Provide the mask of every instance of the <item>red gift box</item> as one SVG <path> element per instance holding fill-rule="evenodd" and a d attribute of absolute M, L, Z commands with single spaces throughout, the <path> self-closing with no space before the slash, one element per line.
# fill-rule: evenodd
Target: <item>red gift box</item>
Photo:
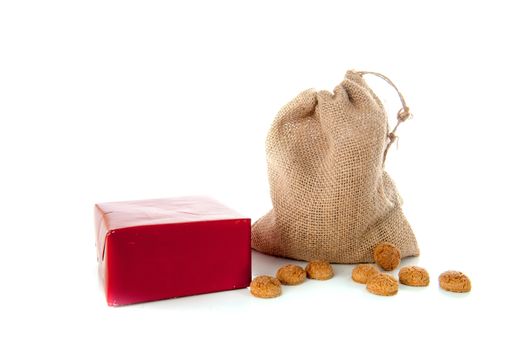
<path fill-rule="evenodd" d="M 96 240 L 99 268 L 108 304 L 113 306 L 242 288 L 246 288 L 251 282 L 251 268 L 250 219 L 242 216 L 221 204 L 208 198 L 198 197 L 161 199 L 95 204 Z"/>

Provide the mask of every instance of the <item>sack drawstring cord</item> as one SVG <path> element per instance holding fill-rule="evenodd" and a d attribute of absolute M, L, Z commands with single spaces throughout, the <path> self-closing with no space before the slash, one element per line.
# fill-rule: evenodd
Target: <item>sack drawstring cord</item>
<path fill-rule="evenodd" d="M 389 78 L 382 74 L 374 72 L 366 71 L 358 71 L 357 73 L 362 76 L 368 74 L 376 76 L 382 79 L 394 88 L 398 95 L 402 104 L 402 108 L 398 111 L 397 116 L 397 122 L 393 129 L 387 134 L 387 139 L 389 140 L 386 146 L 383 157 L 384 164 L 389 149 L 398 137 L 396 134 L 396 132 L 400 124 L 404 122 L 412 116 L 409 108 L 406 103 L 405 98 L 393 82 Z"/>

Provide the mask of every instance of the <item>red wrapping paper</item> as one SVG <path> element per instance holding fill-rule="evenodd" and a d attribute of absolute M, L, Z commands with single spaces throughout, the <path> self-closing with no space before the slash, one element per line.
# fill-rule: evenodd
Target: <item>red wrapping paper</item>
<path fill-rule="evenodd" d="M 201 197 L 176 198 L 106 203 L 95 204 L 96 241 L 100 275 L 102 279 L 108 305 L 115 306 L 247 287 L 251 280 L 250 219 L 242 216 L 212 199 Z"/>

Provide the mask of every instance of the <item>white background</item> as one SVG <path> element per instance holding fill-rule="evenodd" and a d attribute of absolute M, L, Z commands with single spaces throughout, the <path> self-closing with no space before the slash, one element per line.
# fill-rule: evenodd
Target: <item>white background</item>
<path fill-rule="evenodd" d="M 107 1 L 1 1 L 0 6 L 0 177 L 1 225 L 0 348 L 172 349 L 207 348 L 416 348 L 521 347 L 525 310 L 524 293 L 525 127 L 524 11 L 517 2 L 451 2 L 361 1 L 241 2 Z M 399 147 L 390 151 L 387 167 L 405 201 L 404 210 L 419 239 L 422 257 L 405 262 L 427 267 L 433 283 L 426 289 L 401 288 L 397 297 L 377 298 L 350 281 L 351 265 L 336 265 L 336 278 L 325 282 L 309 281 L 299 287 L 285 287 L 281 298 L 263 301 L 250 296 L 247 289 L 116 308 L 106 306 L 97 275 L 92 209 L 95 202 L 201 194 L 213 196 L 255 220 L 270 209 L 264 149 L 265 134 L 278 110 L 304 88 L 332 89 L 350 68 L 383 72 L 399 85 L 415 115 L 400 127 Z M 466 295 L 454 295 L 439 291 L 437 275 L 447 269 L 459 269 L 472 277 L 473 291 Z M 253 253 L 253 274 L 273 274 L 284 260 Z M 374 77 L 367 79 L 384 101 L 392 118 L 399 107 L 395 93 Z"/>

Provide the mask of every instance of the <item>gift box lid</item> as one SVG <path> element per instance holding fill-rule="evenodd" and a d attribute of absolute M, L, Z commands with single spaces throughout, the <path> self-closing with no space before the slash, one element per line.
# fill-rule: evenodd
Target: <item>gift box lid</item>
<path fill-rule="evenodd" d="M 103 260 L 106 237 L 117 230 L 130 227 L 162 225 L 195 222 L 241 219 L 250 220 L 237 212 L 210 198 L 198 196 L 188 196 L 190 197 L 169 198 L 142 200 L 101 203 L 95 205 L 97 232 L 97 248 L 99 261 Z"/>

